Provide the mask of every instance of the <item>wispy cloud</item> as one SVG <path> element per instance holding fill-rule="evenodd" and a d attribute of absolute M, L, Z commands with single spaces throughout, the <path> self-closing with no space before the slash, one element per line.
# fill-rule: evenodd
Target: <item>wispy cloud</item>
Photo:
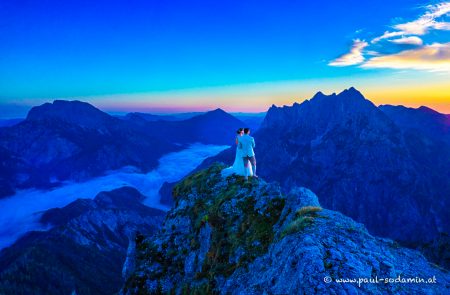
<path fill-rule="evenodd" d="M 424 36 L 432 30 L 450 30 L 450 22 L 446 19 L 450 14 L 450 1 L 437 4 L 425 6 L 425 12 L 415 20 L 397 24 L 392 27 L 393 31 L 387 31 L 380 35 L 368 41 L 355 40 L 351 48 L 349 53 L 345 54 L 329 63 L 330 66 L 343 66 L 358 65 L 363 68 L 380 68 L 403 69 L 412 69 L 450 72 L 450 43 L 440 43 L 424 44 L 423 39 L 417 36 Z M 374 43 L 378 52 L 384 52 L 379 48 L 393 43 L 403 45 L 414 45 L 418 47 L 411 49 L 403 50 L 393 54 L 374 54 Z M 379 42 L 385 40 L 389 42 Z"/>
<path fill-rule="evenodd" d="M 450 22 L 442 21 L 438 21 L 437 19 L 450 13 L 450 2 L 443 2 L 443 3 L 432 5 L 426 6 L 426 12 L 417 19 L 413 21 L 398 24 L 393 26 L 396 31 L 387 31 L 382 35 L 373 39 L 370 43 L 376 43 L 383 39 L 394 37 L 409 35 L 424 35 L 429 32 L 430 29 L 441 30 L 450 30 Z"/>
<path fill-rule="evenodd" d="M 416 36 L 411 36 L 409 37 L 403 37 L 396 39 L 388 40 L 391 42 L 396 44 L 413 45 L 423 45 L 423 43 L 422 39 Z"/>
<path fill-rule="evenodd" d="M 362 52 L 364 48 L 368 46 L 368 43 L 362 40 L 358 39 L 354 40 L 354 41 L 349 53 L 347 53 L 337 58 L 329 63 L 330 66 L 346 66 L 359 64 L 363 62 L 364 61 L 364 57 Z"/>
<path fill-rule="evenodd" d="M 403 69 L 413 69 L 433 71 L 448 72 L 450 73 L 450 42 L 442 44 L 440 43 L 435 43 L 414 49 L 402 51 L 398 53 L 389 55 L 385 55 L 371 58 L 360 66 L 364 68 L 380 68 Z"/>

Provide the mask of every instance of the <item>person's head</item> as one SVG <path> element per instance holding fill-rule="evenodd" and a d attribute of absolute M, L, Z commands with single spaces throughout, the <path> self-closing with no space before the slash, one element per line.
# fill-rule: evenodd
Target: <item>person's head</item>
<path fill-rule="evenodd" d="M 246 135 L 250 134 L 250 128 L 244 128 L 244 134 L 248 134 Z"/>
<path fill-rule="evenodd" d="M 238 135 L 242 135 L 244 131 L 244 129 L 243 128 L 239 128 L 237 131 L 237 133 Z"/>

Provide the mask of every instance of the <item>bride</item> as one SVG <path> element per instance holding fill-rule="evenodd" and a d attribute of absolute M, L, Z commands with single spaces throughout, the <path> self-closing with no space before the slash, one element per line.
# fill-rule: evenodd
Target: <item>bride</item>
<path fill-rule="evenodd" d="M 248 175 L 251 176 L 253 175 L 251 165 L 246 165 L 249 167 L 245 167 L 244 164 L 243 157 L 241 153 L 241 149 L 239 149 L 238 145 L 239 141 L 239 137 L 243 136 L 244 132 L 243 128 L 238 128 L 237 133 L 236 140 L 235 140 L 237 148 L 236 149 L 236 153 L 235 160 L 232 166 L 227 168 L 222 171 L 222 175 L 226 177 L 233 174 L 241 176 L 246 176 L 245 169 L 248 169 Z"/>

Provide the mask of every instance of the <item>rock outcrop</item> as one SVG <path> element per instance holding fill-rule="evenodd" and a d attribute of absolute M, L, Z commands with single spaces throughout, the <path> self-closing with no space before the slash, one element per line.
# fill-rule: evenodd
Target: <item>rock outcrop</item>
<path fill-rule="evenodd" d="M 241 178 L 233 176 L 224 178 L 220 175 L 223 166 L 216 164 L 186 178 L 174 187 L 173 191 L 175 206 L 168 213 L 162 227 L 156 235 L 136 241 L 136 268 L 123 289 L 123 294 L 154 294 L 159 292 L 181 294 L 354 294 L 358 293 L 389 294 L 413 294 L 448 293 L 450 289 L 450 276 L 448 272 L 430 263 L 417 251 L 400 247 L 395 241 L 371 236 L 362 224 L 356 222 L 340 213 L 322 208 L 315 194 L 306 188 L 294 187 L 285 196 L 278 185 L 254 179 L 247 183 Z M 360 279 L 386 280 L 420 278 L 426 280 L 430 279 L 430 283 L 338 283 L 339 279 Z"/>
<path fill-rule="evenodd" d="M 62 208 L 51 209 L 43 213 L 40 221 L 52 227 L 49 231 L 30 232 L 20 239 L 16 243 L 0 252 L 0 294 L 71 294 L 74 290 L 76 294 L 112 294 L 118 291 L 123 284 L 122 270 L 127 254 L 127 248 L 131 251 L 134 241 L 135 233 L 139 231 L 147 235 L 152 234 L 162 223 L 165 212 L 145 206 L 141 203 L 144 197 L 136 189 L 129 187 L 124 187 L 112 191 L 99 193 L 94 199 L 79 199 Z M 129 267 L 132 261 L 128 261 Z M 124 274 L 128 275 L 125 269 Z"/>

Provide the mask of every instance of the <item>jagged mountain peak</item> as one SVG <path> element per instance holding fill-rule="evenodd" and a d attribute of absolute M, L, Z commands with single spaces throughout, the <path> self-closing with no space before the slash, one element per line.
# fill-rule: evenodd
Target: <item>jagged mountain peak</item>
<path fill-rule="evenodd" d="M 334 93 L 328 95 L 323 93 L 322 91 L 319 91 L 310 99 L 307 101 L 312 101 L 321 99 L 326 98 L 334 98 L 332 99 L 346 98 L 361 99 L 365 100 L 365 98 L 362 93 L 355 88 L 353 87 L 349 87 L 351 88 L 345 89 L 338 94 Z"/>
<path fill-rule="evenodd" d="M 353 87 L 344 90 L 338 94 L 334 93 L 327 95 L 322 92 L 323 91 L 318 91 L 312 98 L 308 99 L 301 103 L 294 102 L 293 106 L 288 106 L 278 107 L 273 104 L 270 109 L 289 109 L 303 106 L 304 105 L 313 105 L 325 107 L 327 106 L 331 107 L 337 103 L 335 102 L 344 102 L 347 104 L 349 104 L 357 102 L 361 103 L 362 102 L 364 106 L 368 104 L 372 107 L 375 107 L 372 102 L 366 99 L 362 93 Z"/>
<path fill-rule="evenodd" d="M 269 109 L 261 128 L 294 128 L 299 125 L 310 125 L 313 121 L 321 129 L 326 128 L 331 124 L 340 123 L 351 120 L 355 122 L 364 116 L 375 124 L 389 125 L 390 121 L 372 102 L 368 100 L 355 88 L 352 87 L 337 94 L 326 95 L 319 91 L 310 99 L 298 104 L 280 107 L 273 106 Z"/>
<path fill-rule="evenodd" d="M 351 86 L 350 88 L 346 89 L 345 89 L 339 94 L 344 93 L 349 93 L 353 95 L 362 95 L 360 91 L 355 88 L 356 87 Z"/>

